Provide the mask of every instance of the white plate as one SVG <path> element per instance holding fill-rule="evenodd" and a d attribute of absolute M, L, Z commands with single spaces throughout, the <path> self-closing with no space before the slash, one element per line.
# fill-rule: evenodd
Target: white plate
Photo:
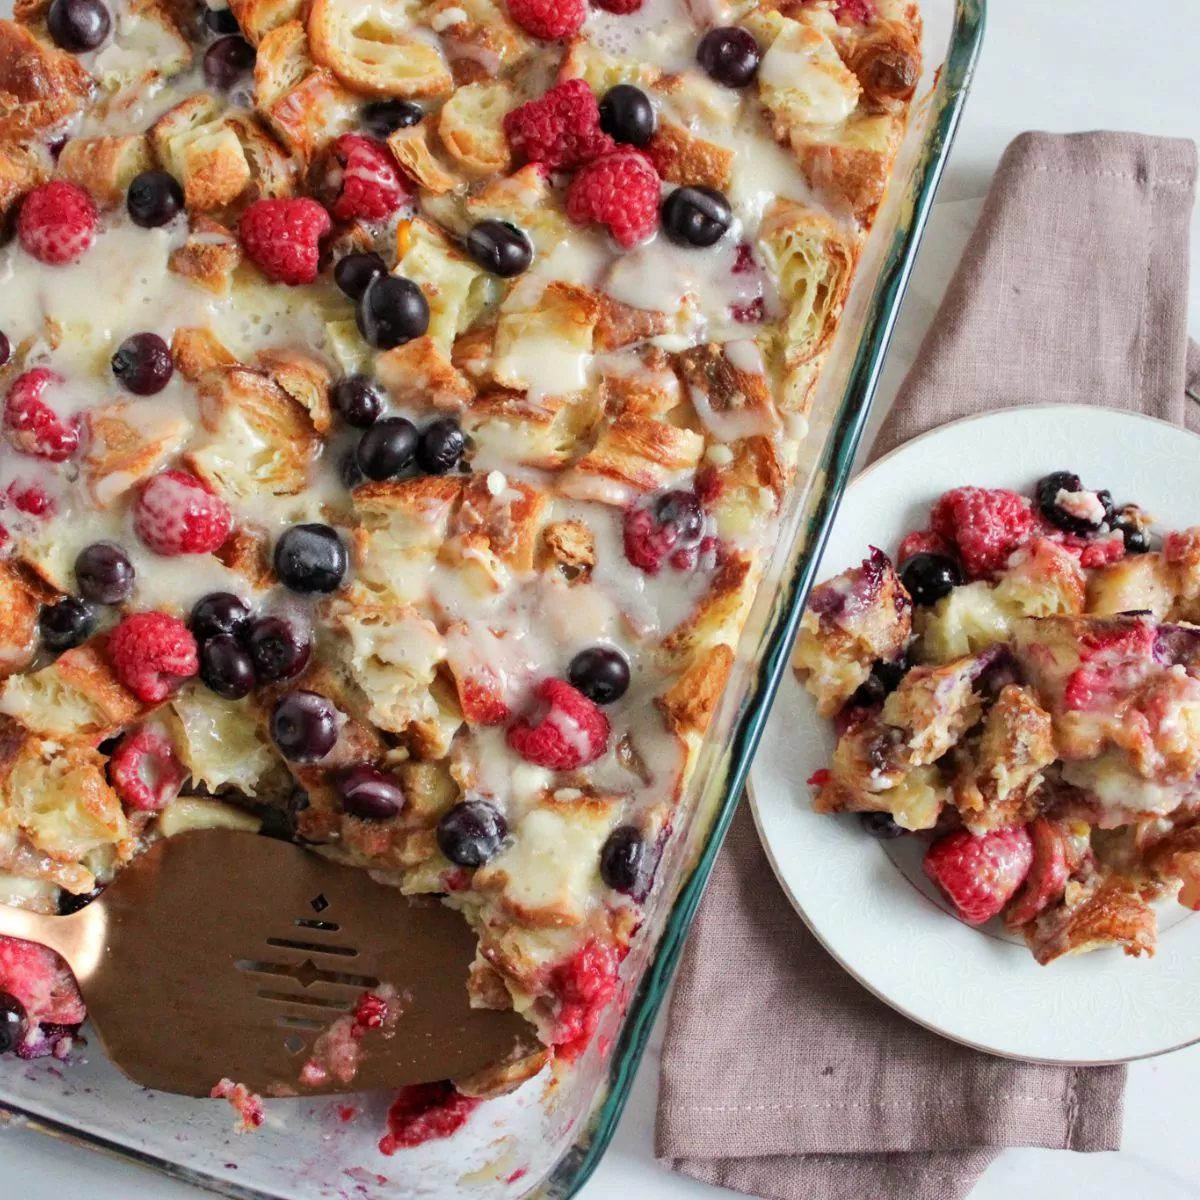
<path fill-rule="evenodd" d="M 1163 1053 L 1200 1039 L 1200 922 L 1175 902 L 1159 906 L 1159 951 L 1153 959 L 1130 959 L 1118 950 L 1103 950 L 1039 967 L 1022 941 L 1006 936 L 996 921 L 978 930 L 956 920 L 922 874 L 917 838 L 879 844 L 863 832 L 856 817 L 814 814 L 805 780 L 827 762 L 835 740 L 790 669 L 783 681 L 751 773 L 751 804 L 769 859 L 791 902 L 826 949 L 870 991 L 912 1020 L 975 1048 L 1015 1058 L 1077 1064 L 1116 1062 Z M 904 445 L 859 476 L 847 490 L 816 578 L 820 581 L 862 560 L 872 543 L 892 553 L 907 530 L 924 527 L 930 506 L 945 490 L 964 485 L 1009 487 L 1028 495 L 1036 479 L 1055 470 L 1075 470 L 1089 487 L 1110 489 L 1117 503 L 1136 502 L 1173 529 L 1200 522 L 1200 438 L 1149 417 L 1084 406 L 1048 406 L 996 412 L 951 424 Z"/>

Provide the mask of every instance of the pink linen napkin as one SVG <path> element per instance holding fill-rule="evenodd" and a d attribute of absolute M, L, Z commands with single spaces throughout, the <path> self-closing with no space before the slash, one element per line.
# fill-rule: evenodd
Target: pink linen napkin
<path fill-rule="evenodd" d="M 680 967 L 662 1061 L 656 1154 L 667 1165 L 702 1180 L 773 1200 L 955 1200 L 966 1195 L 989 1162 L 1006 1145 L 1105 1151 L 1119 1146 L 1124 1067 L 1064 1068 L 1014 1062 L 964 1048 L 913 1024 L 865 991 L 826 954 L 793 911 L 774 878 L 744 805 L 715 868 Z M 998 407 L 1051 402 L 1091 403 L 1133 409 L 1200 430 L 1200 366 L 1200 352 L 1186 338 L 1188 235 L 1197 163 L 1192 142 L 1096 132 L 1078 135 L 1022 134 L 1005 153 L 976 229 L 925 342 L 874 445 L 875 456 L 949 420 Z"/>

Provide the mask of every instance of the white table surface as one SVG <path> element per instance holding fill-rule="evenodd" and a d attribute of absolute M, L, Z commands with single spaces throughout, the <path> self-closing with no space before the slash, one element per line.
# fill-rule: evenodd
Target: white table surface
<path fill-rule="evenodd" d="M 1200 54 L 1200 1 L 1158 0 L 1152 5 L 1121 0 L 992 0 L 981 67 L 947 171 L 892 350 L 875 417 L 889 404 L 945 285 L 1003 148 L 1016 133 L 1032 128 L 1066 131 L 1113 128 L 1200 139 L 1200 106 L 1195 85 Z M 1088 1155 L 1049 1150 L 1007 1150 L 992 1164 L 971 1196 L 974 1200 L 1126 1200 L 1154 1195 L 1155 1200 L 1200 1200 L 1200 1176 L 1193 1156 L 1196 1088 L 1200 1085 L 1200 1047 L 1130 1066 L 1122 1151 Z M 9 1200 L 201 1200 L 196 1190 L 20 1128 L 0 1131 L 0 1195 Z M 660 1031 L 645 1059 L 613 1146 L 583 1193 L 584 1200 L 701 1200 L 734 1194 L 702 1185 L 657 1167 L 652 1150 Z M 1200 221 L 1193 220 L 1190 330 L 1200 338 Z"/>

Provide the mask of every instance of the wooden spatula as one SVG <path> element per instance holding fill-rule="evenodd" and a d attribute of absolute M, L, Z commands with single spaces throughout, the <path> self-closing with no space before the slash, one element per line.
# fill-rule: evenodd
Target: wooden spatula
<path fill-rule="evenodd" d="M 224 1077 L 267 1095 L 339 1093 L 454 1078 L 533 1052 L 539 1044 L 530 1025 L 516 1013 L 471 1009 L 465 981 L 476 943 L 463 917 L 435 901 L 412 900 L 356 871 L 286 843 L 239 831 L 193 831 L 160 841 L 126 868 L 92 904 L 67 917 L 49 917 L 0 905 L 0 933 L 48 945 L 62 955 L 75 973 L 100 1039 L 113 1063 L 137 1084 L 167 1092 L 204 1097 Z M 368 991 L 394 996 L 382 1028 L 350 1028 L 359 999 Z M 357 1064 L 349 1080 L 319 1067 L 335 1062 L 349 1039 L 357 1049 Z"/>

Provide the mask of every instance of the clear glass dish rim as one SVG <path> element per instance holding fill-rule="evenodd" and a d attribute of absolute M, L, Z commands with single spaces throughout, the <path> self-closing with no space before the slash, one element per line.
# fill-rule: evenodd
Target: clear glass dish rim
<path fill-rule="evenodd" d="M 620 1025 L 601 1088 L 604 1098 L 545 1179 L 529 1195 L 565 1200 L 576 1195 L 591 1176 L 610 1143 L 704 889 L 743 790 L 745 780 L 788 657 L 814 573 L 850 472 L 883 366 L 884 358 L 975 70 L 985 28 L 987 0 L 956 0 L 950 41 L 931 99 L 929 126 L 908 189 L 909 217 L 897 226 L 876 281 L 850 371 L 816 470 L 826 478 L 801 533 L 809 548 L 778 593 L 760 661 L 729 747 L 729 767 L 716 809 L 695 862 L 671 905 L 661 934 Z M 158 1172 L 168 1177 L 237 1200 L 276 1200 L 271 1194 L 225 1181 L 7 1101 L 0 1103 L 0 1117 L 21 1121 L 29 1128 Z"/>
<path fill-rule="evenodd" d="M 692 870 L 677 893 L 656 946 L 621 1023 L 603 1088 L 605 1099 L 548 1176 L 530 1196 L 569 1200 L 587 1183 L 611 1141 L 711 871 L 743 791 L 745 781 L 783 673 L 809 591 L 843 491 L 847 484 L 883 366 L 886 352 L 975 71 L 985 29 L 987 0 L 956 0 L 949 45 L 932 94 L 928 129 L 908 189 L 910 216 L 896 228 L 871 295 L 856 354 L 816 471 L 826 476 L 801 535 L 809 547 L 777 596 L 774 617 L 745 707 L 736 724 L 729 752 L 730 766 L 716 811 Z"/>

